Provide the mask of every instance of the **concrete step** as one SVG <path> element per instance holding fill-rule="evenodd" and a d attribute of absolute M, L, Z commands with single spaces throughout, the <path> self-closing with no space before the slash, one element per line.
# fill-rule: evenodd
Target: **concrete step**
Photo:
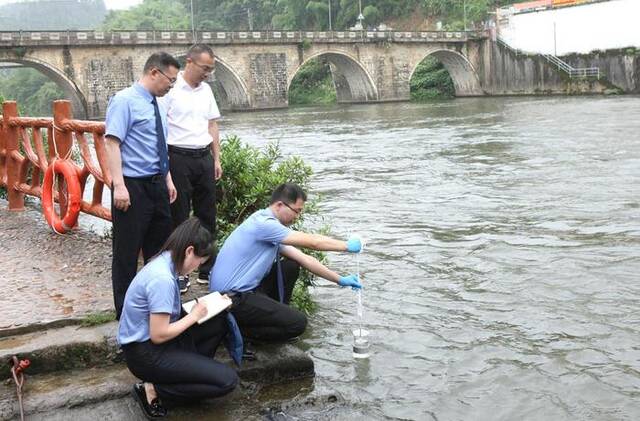
<path fill-rule="evenodd" d="M 142 420 L 147 419 L 131 395 L 132 385 L 138 381 L 122 363 L 111 366 L 42 374 L 27 377 L 23 389 L 23 398 L 26 420 L 100 420 L 104 419 L 123 420 Z M 258 420 L 293 419 L 283 416 L 285 412 L 289 414 L 312 411 L 322 413 L 329 408 L 345 406 L 344 398 L 331 393 L 316 393 L 313 386 L 314 381 L 311 377 L 268 386 L 242 381 L 232 393 L 221 398 L 207 400 L 185 407 L 170 408 L 170 419 L 188 419 L 225 421 L 238 420 Z M 9 382 L 0 384 L 0 420 L 19 419 L 20 411 L 14 384 Z"/>
<path fill-rule="evenodd" d="M 70 326 L 38 332 L 0 338 L 0 378 L 11 378 L 9 362 L 14 355 L 21 359 L 29 359 L 31 364 L 25 373 L 32 375 L 93 367 L 105 367 L 122 362 L 122 354 L 118 352 L 118 347 L 115 338 L 117 323 L 113 322 L 93 327 Z M 255 347 L 256 361 L 244 361 L 239 372 L 240 377 L 244 380 L 268 384 L 284 380 L 314 375 L 314 367 L 312 359 L 298 348 L 292 345 L 264 345 Z M 221 346 L 215 358 L 231 365 L 232 363 L 225 348 Z"/>
<path fill-rule="evenodd" d="M 117 324 L 113 322 L 93 327 L 71 326 L 0 338 L 0 379 L 11 379 L 10 366 L 6 363 L 15 355 L 20 359 L 28 358 L 32 364 L 26 371 L 23 391 L 25 412 L 31 414 L 30 419 L 49 419 L 64 415 L 102 413 L 109 418 L 109 408 L 119 413 L 118 419 L 144 419 L 132 399 L 128 398 L 133 384 L 138 381 L 129 371 L 123 361 L 115 340 Z M 235 403 L 225 406 L 239 417 L 233 418 L 226 417 L 209 419 L 246 419 L 246 411 L 239 402 L 247 402 L 248 396 L 254 395 L 267 385 L 285 385 L 293 389 L 291 396 L 297 396 L 301 387 L 310 389 L 314 372 L 314 364 L 309 356 L 294 345 L 263 345 L 255 347 L 256 361 L 244 361 L 238 372 L 242 384 L 228 397 Z M 14 381 L 10 380 L 0 385 L 0 421 L 20 416 Z M 219 414 L 220 399 L 216 399 L 214 405 L 197 406 L 195 412 L 210 415 L 211 411 Z M 216 355 L 216 359 L 236 368 L 222 346 Z M 127 404 L 122 407 L 110 403 L 118 398 Z M 88 407 L 80 412 L 76 407 Z M 87 415 L 87 419 L 96 419 Z"/>
<path fill-rule="evenodd" d="M 10 361 L 12 356 L 16 355 L 21 359 L 28 358 L 32 364 L 26 373 L 33 374 L 89 367 L 109 365 L 121 360 L 115 339 L 115 334 L 117 327 L 116 321 L 109 323 L 92 327 L 68 326 L 0 338 L 0 378 L 10 378 L 10 366 L 3 362 Z"/>

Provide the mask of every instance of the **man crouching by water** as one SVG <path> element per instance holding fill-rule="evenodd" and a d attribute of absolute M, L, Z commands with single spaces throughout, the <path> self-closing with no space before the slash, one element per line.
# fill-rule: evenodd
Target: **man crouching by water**
<path fill-rule="evenodd" d="M 261 341 L 282 342 L 303 334 L 307 321 L 305 314 L 288 306 L 301 266 L 318 276 L 343 286 L 362 287 L 355 275 L 342 276 L 326 267 L 315 258 L 305 254 L 296 247 L 301 247 L 322 251 L 361 252 L 361 243 L 359 239 L 353 238 L 346 242 L 319 235 L 294 231 L 289 226 L 293 224 L 303 211 L 308 196 L 298 185 L 287 183 L 278 186 L 272 193 L 270 204 L 267 208 L 255 212 L 233 231 L 220 250 L 210 276 L 210 291 L 218 291 L 232 296 L 233 304 L 231 310 L 237 321 L 243 336 Z"/>

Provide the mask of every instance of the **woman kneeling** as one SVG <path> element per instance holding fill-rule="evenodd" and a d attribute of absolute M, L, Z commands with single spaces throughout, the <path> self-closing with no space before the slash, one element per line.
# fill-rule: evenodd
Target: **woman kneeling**
<path fill-rule="evenodd" d="M 207 307 L 200 301 L 190 313 L 181 318 L 181 301 L 177 278 L 190 273 L 213 255 L 214 248 L 212 235 L 201 224 L 197 218 L 191 218 L 176 228 L 157 255 L 135 276 L 126 293 L 117 338 L 130 371 L 144 382 L 134 385 L 134 394 L 148 417 L 161 417 L 167 415 L 163 404 L 181 404 L 224 395 L 232 391 L 239 380 L 234 369 L 213 359 L 216 349 L 228 332 L 228 327 L 224 312 L 198 326 L 197 321 L 207 314 Z"/>

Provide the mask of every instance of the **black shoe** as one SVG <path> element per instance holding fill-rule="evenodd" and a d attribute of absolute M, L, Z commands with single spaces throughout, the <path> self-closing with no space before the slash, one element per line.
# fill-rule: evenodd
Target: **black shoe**
<path fill-rule="evenodd" d="M 243 349 L 242 360 L 245 361 L 255 361 L 257 358 L 255 352 L 252 350 L 248 349 L 244 348 L 246 349 Z"/>
<path fill-rule="evenodd" d="M 144 413 L 148 419 L 155 419 L 165 417 L 167 414 L 167 410 L 162 406 L 157 398 L 153 399 L 151 403 L 148 402 L 145 389 L 144 387 L 144 383 L 138 383 L 134 384 L 132 393 L 134 397 L 138 402 L 143 410 Z"/>
<path fill-rule="evenodd" d="M 207 273 L 201 273 L 198 275 L 197 282 L 198 284 L 207 285 L 209 284 L 209 274 Z"/>
<path fill-rule="evenodd" d="M 187 292 L 191 284 L 190 285 L 189 275 L 184 275 L 186 276 L 179 276 L 178 279 L 180 293 L 183 294 Z"/>

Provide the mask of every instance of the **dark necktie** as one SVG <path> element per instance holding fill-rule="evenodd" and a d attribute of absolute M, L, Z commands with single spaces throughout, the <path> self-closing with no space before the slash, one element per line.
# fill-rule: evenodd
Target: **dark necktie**
<path fill-rule="evenodd" d="M 156 97 L 153 97 L 152 103 L 154 107 L 155 118 L 157 138 L 158 142 L 158 151 L 160 163 L 160 169 L 162 174 L 165 175 L 169 172 L 168 154 L 165 136 L 161 117 Z"/>
<path fill-rule="evenodd" d="M 227 312 L 227 317 L 226 317 L 229 330 L 225 338 L 224 344 L 233 360 L 237 366 L 241 366 L 242 357 L 243 353 L 243 340 L 242 335 L 236 320 L 231 312 Z"/>

